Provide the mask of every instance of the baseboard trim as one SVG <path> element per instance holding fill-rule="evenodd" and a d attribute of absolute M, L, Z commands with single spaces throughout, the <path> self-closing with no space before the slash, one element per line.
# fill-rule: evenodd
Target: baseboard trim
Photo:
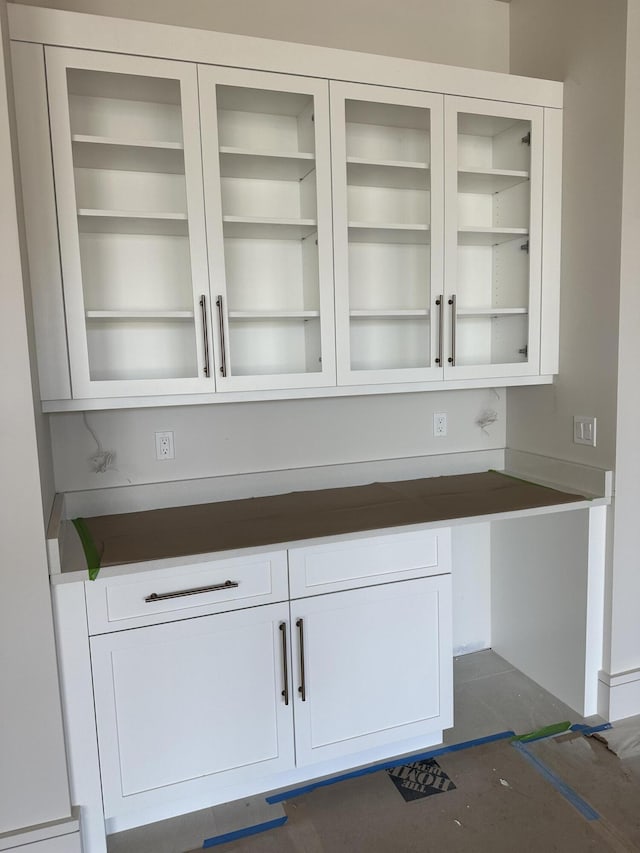
<path fill-rule="evenodd" d="M 623 672 L 612 674 L 600 671 L 598 678 L 598 714 L 607 720 L 614 721 L 640 714 L 640 668 Z"/>
<path fill-rule="evenodd" d="M 77 809 L 74 809 L 71 817 L 28 827 L 14 831 L 0 834 L 0 851 L 21 849 L 26 845 L 35 845 L 28 847 L 29 851 L 35 851 L 41 849 L 38 845 L 42 845 L 42 849 L 46 849 L 46 843 L 52 839 L 67 835 L 72 836 L 76 834 L 77 850 L 80 851 L 79 833 L 80 825 Z M 75 848 L 70 843 L 69 851 Z"/>

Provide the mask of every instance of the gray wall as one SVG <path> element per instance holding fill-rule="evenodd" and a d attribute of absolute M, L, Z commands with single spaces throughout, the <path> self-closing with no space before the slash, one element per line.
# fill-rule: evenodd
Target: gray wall
<path fill-rule="evenodd" d="M 184 0 L 174 0 L 26 0 L 26 5 L 40 6 L 165 23 L 366 52 L 500 71 L 508 71 L 508 5 L 496 0 L 325 0 Z"/>
<path fill-rule="evenodd" d="M 545 0 L 511 0 L 511 46 L 512 72 L 565 79 L 565 138 L 563 180 L 563 232 L 560 377 L 554 388 L 533 391 L 509 390 L 507 397 L 507 443 L 512 446 L 616 470 L 613 553 L 608 575 L 604 670 L 615 673 L 640 667 L 640 633 L 636 606 L 640 599 L 639 540 L 637 486 L 640 470 L 636 423 L 640 416 L 637 371 L 640 362 L 638 270 L 640 266 L 640 112 L 637 97 L 640 85 L 640 0 Z M 598 433 L 596 449 L 572 443 L 572 415 L 597 415 Z"/>

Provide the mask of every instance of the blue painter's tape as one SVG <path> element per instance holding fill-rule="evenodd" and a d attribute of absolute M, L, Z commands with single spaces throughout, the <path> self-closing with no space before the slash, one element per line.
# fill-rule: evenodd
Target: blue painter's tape
<path fill-rule="evenodd" d="M 232 841 L 264 832 L 265 831 L 276 828 L 285 824 L 288 819 L 286 815 L 276 819 L 242 829 L 227 833 L 207 839 L 203 842 L 202 849 L 210 848 Z"/>
<path fill-rule="evenodd" d="M 516 734 L 512 731 L 507 731 L 453 745 L 441 747 L 424 752 L 376 764 L 354 771 L 336 776 L 283 792 L 265 797 L 267 803 L 274 804 L 300 796 L 321 787 L 325 787 L 340 782 L 399 766 L 413 763 L 413 762 L 435 758 L 444 754 L 455 752 L 492 742 L 511 738 Z"/>
<path fill-rule="evenodd" d="M 527 745 L 521 742 L 515 741 L 511 744 L 546 780 L 555 787 L 557 791 L 589 821 L 601 819 L 599 813 L 586 801 L 570 787 L 538 758 L 529 749 Z"/>
<path fill-rule="evenodd" d="M 571 731 L 580 732 L 587 736 L 594 734 L 601 731 L 609 730 L 613 728 L 611 722 L 607 722 L 593 726 L 587 726 L 583 724 L 575 724 L 571 726 Z"/>

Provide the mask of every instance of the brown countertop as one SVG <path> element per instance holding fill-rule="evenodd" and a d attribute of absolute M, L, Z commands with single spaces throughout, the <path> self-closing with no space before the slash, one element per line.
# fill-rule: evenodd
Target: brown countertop
<path fill-rule="evenodd" d="M 93 540 L 103 567 L 174 557 L 286 543 L 335 535 L 523 510 L 584 501 L 584 497 L 523 481 L 502 473 L 490 471 L 478 473 L 310 491 L 87 518 L 83 520 Z"/>

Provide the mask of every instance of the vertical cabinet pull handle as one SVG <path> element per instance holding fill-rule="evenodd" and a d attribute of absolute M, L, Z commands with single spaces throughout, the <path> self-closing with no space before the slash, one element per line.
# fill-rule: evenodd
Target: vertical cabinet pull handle
<path fill-rule="evenodd" d="M 283 662 L 283 679 L 284 687 L 281 694 L 284 699 L 285 706 L 289 706 L 289 688 L 288 667 L 287 644 L 286 630 L 287 626 L 285 622 L 280 624 L 279 629 L 281 633 L 282 652 Z"/>
<path fill-rule="evenodd" d="M 449 364 L 452 366 L 456 366 L 456 332 L 457 320 L 456 299 L 456 295 L 452 294 L 447 303 L 451 306 L 451 355 L 448 359 Z"/>
<path fill-rule="evenodd" d="M 306 701 L 305 667 L 304 644 L 304 632 L 303 619 L 301 618 L 295 622 L 299 632 L 300 671 L 300 685 L 298 688 L 298 692 L 300 695 L 302 701 Z"/>
<path fill-rule="evenodd" d="M 218 311 L 218 317 L 220 338 L 221 356 L 221 362 L 220 371 L 221 375 L 226 377 L 227 373 L 226 362 L 225 328 L 224 323 L 223 300 L 222 295 L 217 295 L 216 304 Z"/>
<path fill-rule="evenodd" d="M 443 357 L 443 337 L 444 319 L 443 298 L 443 294 L 437 297 L 435 304 L 438 308 L 438 355 L 436 358 L 436 364 L 442 365 Z"/>
<path fill-rule="evenodd" d="M 202 294 L 199 301 L 201 310 L 204 351 L 204 375 L 208 377 L 210 376 L 209 344 L 208 324 L 206 306 L 206 295 Z"/>

